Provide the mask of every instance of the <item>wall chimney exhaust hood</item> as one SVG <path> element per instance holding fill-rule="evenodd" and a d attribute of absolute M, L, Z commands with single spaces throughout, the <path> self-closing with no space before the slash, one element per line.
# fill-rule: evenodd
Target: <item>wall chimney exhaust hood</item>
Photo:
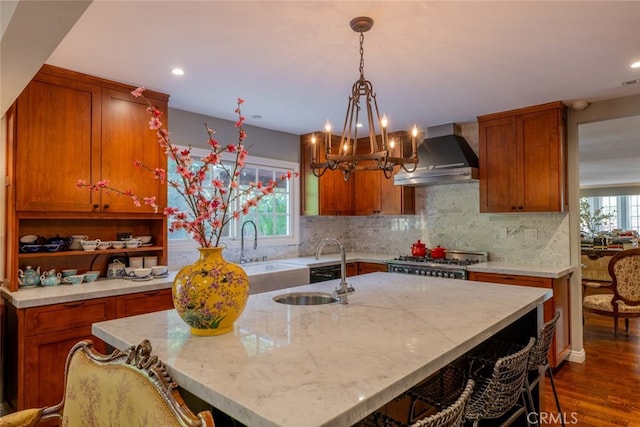
<path fill-rule="evenodd" d="M 423 186 L 441 184 L 467 182 L 478 179 L 478 157 L 464 138 L 460 134 L 460 126 L 455 124 L 446 124 L 427 129 L 427 137 L 417 148 L 419 161 L 417 169 L 413 172 L 409 173 L 401 171 L 394 176 L 394 184 L 408 186 Z"/>

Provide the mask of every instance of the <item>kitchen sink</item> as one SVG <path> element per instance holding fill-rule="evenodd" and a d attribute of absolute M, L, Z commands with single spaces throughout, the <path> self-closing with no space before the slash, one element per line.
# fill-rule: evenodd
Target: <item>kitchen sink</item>
<path fill-rule="evenodd" d="M 294 293 L 290 293 L 279 295 L 273 298 L 274 301 L 279 303 L 291 305 L 316 305 L 336 303 L 339 300 L 332 295 L 333 294 L 317 292 L 296 292 Z"/>
<path fill-rule="evenodd" d="M 264 292 L 304 285 L 309 283 L 309 271 L 308 267 L 304 266 L 273 261 L 263 262 L 244 264 L 239 265 L 246 271 L 248 276 L 251 294 L 256 294 Z"/>

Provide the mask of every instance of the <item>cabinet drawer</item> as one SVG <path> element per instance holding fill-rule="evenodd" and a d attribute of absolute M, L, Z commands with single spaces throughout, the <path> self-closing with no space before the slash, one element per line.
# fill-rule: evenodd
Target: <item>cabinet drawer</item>
<path fill-rule="evenodd" d="M 373 272 L 387 272 L 388 270 L 386 264 L 381 263 L 363 262 L 358 262 L 358 274 L 365 274 Z"/>
<path fill-rule="evenodd" d="M 502 274 L 486 273 L 470 272 L 470 280 L 495 283 L 524 286 L 549 288 L 553 288 L 553 280 L 551 279 L 541 277 L 525 276 Z"/>
<path fill-rule="evenodd" d="M 65 303 L 32 308 L 26 310 L 26 335 L 29 336 L 58 331 L 90 325 L 93 323 L 111 319 L 114 315 L 114 298 L 100 298 L 90 300 Z"/>
<path fill-rule="evenodd" d="M 172 293 L 171 289 L 156 290 L 132 294 L 119 297 L 117 301 L 116 315 L 118 318 L 123 317 L 149 313 L 152 312 L 173 309 Z"/>

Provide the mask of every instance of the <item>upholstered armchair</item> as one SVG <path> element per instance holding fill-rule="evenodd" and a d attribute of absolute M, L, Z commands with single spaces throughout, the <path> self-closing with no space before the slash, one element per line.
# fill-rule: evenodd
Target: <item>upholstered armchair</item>
<path fill-rule="evenodd" d="M 613 295 L 609 294 L 604 294 L 588 295 L 583 298 L 583 310 L 589 312 L 613 317 L 614 321 L 614 333 L 617 337 L 618 327 L 618 320 L 623 317 L 625 321 L 625 329 L 628 333 L 629 325 L 629 318 L 636 317 L 640 317 L 640 249 L 630 249 L 621 252 L 612 257 L 608 265 L 608 270 L 612 279 L 611 288 Z"/>
<path fill-rule="evenodd" d="M 111 355 L 102 355 L 95 350 L 91 341 L 81 341 L 72 348 L 67 358 L 65 370 L 65 391 L 61 402 L 54 406 L 20 411 L 0 418 L 0 427 L 31 427 L 47 420 L 57 419 L 63 427 L 88 426 L 161 426 L 202 427 L 215 426 L 210 411 L 204 411 L 195 415 L 186 405 L 163 363 L 155 356 L 151 356 L 151 345 L 147 339 L 140 344 L 125 351 L 115 350 Z"/>

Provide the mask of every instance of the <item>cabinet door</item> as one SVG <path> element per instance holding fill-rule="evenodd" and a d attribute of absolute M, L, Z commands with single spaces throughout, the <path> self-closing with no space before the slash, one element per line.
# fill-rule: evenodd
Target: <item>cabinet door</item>
<path fill-rule="evenodd" d="M 59 332 L 30 337 L 26 339 L 25 365 L 25 396 L 23 408 L 35 408 L 54 405 L 60 402 L 63 396 L 66 358 L 73 345 L 82 340 L 91 340 L 94 344 L 96 350 L 104 354 L 106 350 L 106 344 L 92 335 L 90 325 L 80 328 L 71 329 Z"/>
<path fill-rule="evenodd" d="M 96 177 L 93 167 L 100 160 L 100 88 L 91 84 L 47 76 L 40 77 L 44 80 L 34 80 L 30 83 L 17 100 L 17 129 L 15 141 L 15 182 L 16 211 L 27 211 L 90 212 L 97 194 L 75 187 L 78 180 L 94 181 Z"/>
<path fill-rule="evenodd" d="M 514 196 L 517 192 L 517 146 L 515 136 L 515 117 L 507 117 L 492 120 L 479 122 L 479 168 L 480 190 L 480 212 L 512 212 L 518 209 Z"/>
<path fill-rule="evenodd" d="M 519 115 L 516 122 L 518 147 L 519 151 L 517 164 L 521 166 L 518 187 L 518 206 L 524 206 L 524 210 L 529 212 L 563 211 L 563 195 L 564 175 L 563 158 L 564 150 L 562 146 L 559 117 L 557 109 Z"/>
<path fill-rule="evenodd" d="M 135 98 L 128 92 L 104 88 L 102 108 L 102 145 L 101 178 L 110 180 L 110 185 L 121 190 L 131 190 L 138 198 L 156 196 L 160 206 L 166 205 L 166 186 L 155 180 L 151 172 L 144 168 L 135 166 L 136 161 L 140 161 L 152 169 L 159 168 L 167 169 L 166 157 L 160 148 L 154 131 L 150 130 L 148 124 L 150 117 L 146 110 L 147 106 L 146 102 L 139 98 Z M 140 213 L 149 207 L 136 208 L 129 197 L 103 191 L 100 209 L 107 212 Z M 167 106 L 166 102 L 151 100 L 163 113 L 163 124 L 166 129 Z"/>
<path fill-rule="evenodd" d="M 301 181 L 303 191 L 301 205 L 302 215 L 351 215 L 354 209 L 353 200 L 353 178 L 345 182 L 342 172 L 338 170 L 328 170 L 319 178 L 314 175 L 310 167 L 312 154 L 314 147 L 311 142 L 312 134 L 301 135 Z M 315 134 L 318 138 L 315 155 L 319 162 L 324 161 L 323 136 L 320 132 Z M 333 135 L 333 150 L 337 152 L 340 137 Z"/>
<path fill-rule="evenodd" d="M 566 210 L 566 140 L 564 136 L 566 131 L 566 109 L 559 101 L 537 106 L 479 117 L 480 165 L 480 212 L 560 212 Z"/>
<path fill-rule="evenodd" d="M 399 186 L 394 184 L 393 176 L 387 180 L 381 172 L 380 185 L 380 214 L 387 215 L 415 214 L 415 187 Z M 411 150 L 411 140 L 406 132 L 394 132 L 388 137 L 395 139 L 396 144 L 390 151 L 390 155 L 395 157 L 410 156 Z M 401 166 L 396 166 L 393 173 L 394 175 L 401 170 Z"/>
<path fill-rule="evenodd" d="M 346 276 L 348 277 L 355 276 L 359 274 L 358 268 L 358 264 L 357 262 L 353 262 L 351 263 L 347 263 L 345 267 L 346 267 Z"/>
<path fill-rule="evenodd" d="M 354 182 L 356 196 L 354 206 L 354 211 L 355 215 L 375 215 L 381 213 L 381 182 L 385 179 L 381 171 L 360 171 L 353 173 L 353 178 Z"/>

